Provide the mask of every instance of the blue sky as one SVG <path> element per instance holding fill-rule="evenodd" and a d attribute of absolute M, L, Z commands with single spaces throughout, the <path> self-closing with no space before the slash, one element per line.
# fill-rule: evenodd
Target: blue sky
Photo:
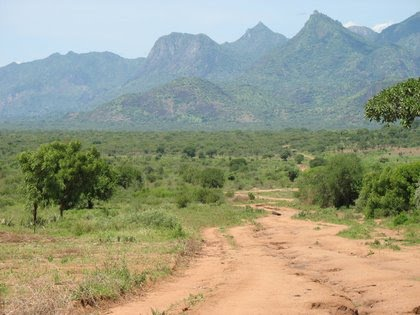
<path fill-rule="evenodd" d="M 148 0 L 0 0 L 0 67 L 14 61 L 21 62 L 44 58 L 55 52 L 66 53 L 71 50 L 79 53 L 93 51 L 111 51 L 128 58 L 146 56 L 156 40 L 161 36 L 171 32 L 204 33 L 219 43 L 236 40 L 249 28 L 261 21 L 274 31 L 281 33 L 290 38 L 300 30 L 313 11 L 317 10 L 343 23 L 377 27 L 399 22 L 420 11 L 420 0 L 294 0 L 296 1 L 268 0 Z"/>

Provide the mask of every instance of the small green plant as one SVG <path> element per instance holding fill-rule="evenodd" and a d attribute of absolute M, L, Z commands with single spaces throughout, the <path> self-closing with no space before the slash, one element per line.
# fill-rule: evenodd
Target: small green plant
<path fill-rule="evenodd" d="M 257 197 L 253 194 L 255 193 L 249 192 L 248 191 L 248 196 L 249 200 L 255 200 L 256 198 Z"/>

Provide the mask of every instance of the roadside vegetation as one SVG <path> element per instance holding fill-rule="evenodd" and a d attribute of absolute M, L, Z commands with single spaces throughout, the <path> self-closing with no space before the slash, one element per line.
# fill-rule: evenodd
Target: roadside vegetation
<path fill-rule="evenodd" d="M 170 273 L 200 248 L 200 231 L 206 227 L 224 228 L 249 222 L 259 228 L 256 218 L 265 214 L 251 206 L 259 203 L 300 208 L 297 218 L 349 225 L 340 235 L 344 237 L 367 239 L 373 250 L 398 248 L 420 242 L 419 188 L 420 130 L 415 121 L 410 131 L 394 126 L 378 130 L 328 131 L 289 130 L 279 132 L 167 132 L 163 133 L 105 132 L 48 132 L 0 131 L 0 304 L 5 312 L 44 314 L 69 311 L 76 307 L 98 307 L 123 295 L 132 294 Z M 374 230 L 380 227 L 392 228 L 400 234 L 399 240 L 380 235 Z"/>

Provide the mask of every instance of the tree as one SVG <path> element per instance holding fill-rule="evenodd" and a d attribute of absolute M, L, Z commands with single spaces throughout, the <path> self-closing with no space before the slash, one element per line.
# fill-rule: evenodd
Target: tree
<path fill-rule="evenodd" d="M 34 231 L 35 231 L 38 220 L 38 208 L 49 205 L 53 200 L 59 189 L 59 183 L 57 182 L 56 175 L 59 169 L 59 160 L 63 157 L 60 153 L 62 150 L 62 145 L 58 143 L 53 143 L 49 145 L 42 145 L 36 152 L 24 152 L 20 154 L 18 158 L 20 166 L 24 176 L 24 189 L 27 196 L 28 204 L 30 205 L 33 217 Z"/>
<path fill-rule="evenodd" d="M 291 151 L 288 149 L 283 149 L 280 153 L 280 158 L 285 161 L 287 161 L 287 160 L 291 155 Z"/>
<path fill-rule="evenodd" d="M 416 208 L 416 191 L 417 185 L 420 179 L 420 162 L 413 162 L 394 166 L 387 166 L 383 169 L 379 171 L 374 171 L 367 174 L 364 178 L 363 185 L 357 205 L 361 208 L 366 210 L 366 217 L 377 217 L 395 215 Z"/>
<path fill-rule="evenodd" d="M 302 154 L 297 154 L 294 158 L 297 164 L 301 164 L 302 163 L 304 159 L 304 155 Z"/>
<path fill-rule="evenodd" d="M 196 155 L 196 148 L 193 146 L 189 146 L 183 149 L 183 154 L 187 157 L 194 158 Z"/>
<path fill-rule="evenodd" d="M 299 169 L 296 167 L 290 166 L 285 170 L 287 171 L 287 175 L 290 181 L 293 182 L 294 182 L 294 180 L 298 177 L 299 173 Z"/>
<path fill-rule="evenodd" d="M 204 188 L 222 188 L 224 185 L 225 180 L 223 171 L 221 169 L 213 168 L 205 168 L 201 173 L 201 183 Z"/>
<path fill-rule="evenodd" d="M 100 156 L 99 152 L 94 148 L 90 149 L 86 151 L 82 151 L 80 142 L 75 141 L 67 144 L 56 142 L 40 146 L 39 150 L 32 152 L 23 152 L 19 157 L 19 161 L 24 177 L 28 201 L 32 204 L 34 222 L 36 225 L 37 219 L 37 212 L 38 206 L 44 206 L 53 203 L 59 206 L 60 214 L 62 217 L 64 211 L 75 207 L 84 197 L 87 201 L 89 207 L 93 207 L 93 199 L 105 200 L 111 197 L 114 186 L 114 176 L 109 166 Z"/>
<path fill-rule="evenodd" d="M 368 101 L 365 107 L 365 115 L 370 121 L 374 120 L 383 123 L 390 123 L 399 120 L 402 126 L 410 128 L 416 117 L 420 117 L 420 78 L 412 78 L 383 90 Z"/>
<path fill-rule="evenodd" d="M 308 171 L 303 173 L 298 183 L 299 189 L 299 196 L 302 201 L 312 204 L 314 203 L 318 204 L 322 207 L 335 206 L 335 207 L 348 206 L 354 203 L 358 196 L 361 187 L 363 172 L 360 159 L 355 154 L 341 154 L 331 158 L 325 166 L 320 166 L 312 168 Z"/>

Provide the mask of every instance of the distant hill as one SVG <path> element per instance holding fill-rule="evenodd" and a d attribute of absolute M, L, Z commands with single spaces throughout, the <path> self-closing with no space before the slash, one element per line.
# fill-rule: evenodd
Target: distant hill
<path fill-rule="evenodd" d="M 60 127 L 88 128 L 173 129 L 211 129 L 300 127 L 315 128 L 351 128 L 371 125 L 363 119 L 363 105 L 372 96 L 383 88 L 407 78 L 420 76 L 420 12 L 378 34 L 365 27 L 345 28 L 342 24 L 315 10 L 298 34 L 290 39 L 272 31 L 260 22 L 234 42 L 219 44 L 204 34 L 171 33 L 158 39 L 147 57 L 129 60 L 110 53 L 100 53 L 53 55 L 45 59 L 23 64 L 12 64 L 0 69 L 0 121 L 42 121 L 41 127 L 51 125 L 53 121 Z"/>
<path fill-rule="evenodd" d="M 197 78 L 180 78 L 161 86 L 140 94 L 130 94 L 124 95 L 87 113 L 70 114 L 69 119 L 78 121 L 82 121 L 117 124 L 122 122 L 130 126 L 136 125 L 149 127 L 155 125 L 158 129 L 162 129 L 166 123 L 191 124 L 200 124 L 230 122 L 250 122 L 254 118 L 248 113 L 239 111 L 236 101 L 232 96 L 216 85 L 206 80 Z"/>
<path fill-rule="evenodd" d="M 417 62 L 420 62 L 420 12 L 419 12 L 400 23 L 392 25 L 383 30 L 378 38 L 383 42 L 388 42 L 393 43 L 405 48 L 409 51 L 417 58 Z"/>
<path fill-rule="evenodd" d="M 91 108 L 92 104 L 103 102 L 109 92 L 111 97 L 116 96 L 110 91 L 124 84 L 131 79 L 140 65 L 144 62 L 144 58 L 129 60 L 109 52 L 78 54 L 70 52 L 65 55 L 54 54 L 45 59 L 21 64 L 13 63 L 0 69 L 0 120 L 20 118 L 19 119 L 31 118 L 60 117 L 69 111 L 84 110 Z"/>

